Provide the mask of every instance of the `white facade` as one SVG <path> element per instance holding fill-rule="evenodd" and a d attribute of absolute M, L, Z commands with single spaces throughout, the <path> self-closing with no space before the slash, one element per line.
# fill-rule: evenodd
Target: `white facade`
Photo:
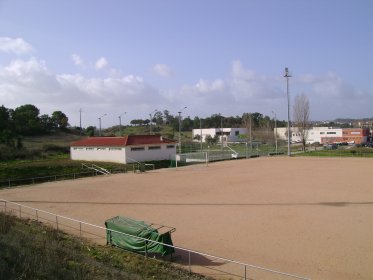
<path fill-rule="evenodd" d="M 309 130 L 307 142 L 308 144 L 312 144 L 318 142 L 318 143 L 322 143 L 322 139 L 320 138 L 335 137 L 342 137 L 342 128 L 338 128 L 320 127 L 315 127 Z"/>
<path fill-rule="evenodd" d="M 244 141 L 242 137 L 239 135 L 246 135 L 247 133 L 247 129 L 245 128 L 210 128 L 206 129 L 193 129 L 192 133 L 193 137 L 193 141 L 197 142 L 201 141 L 197 139 L 194 138 L 198 135 L 202 135 L 202 142 L 205 142 L 207 136 L 211 136 L 213 139 L 216 135 L 219 137 L 219 141 L 221 141 L 221 137 L 223 137 L 223 141 L 226 142 L 240 142 Z"/>
<path fill-rule="evenodd" d="M 169 144 L 167 145 L 150 145 L 140 146 L 138 145 L 130 147 L 126 147 L 126 163 L 130 163 L 136 161 L 140 162 L 144 161 L 163 160 L 170 160 L 175 158 L 176 152 L 176 144 Z"/>
<path fill-rule="evenodd" d="M 71 146 L 70 149 L 70 155 L 72 160 L 96 161 L 104 161 L 109 162 L 126 163 L 126 148 L 122 147 L 114 147 L 116 148 L 108 147 L 75 147 Z"/>
<path fill-rule="evenodd" d="M 133 135 L 135 136 L 115 137 L 94 137 L 81 140 L 72 143 L 70 149 L 70 155 L 72 160 L 97 161 L 115 162 L 124 164 L 128 163 L 137 162 L 159 160 L 169 160 L 175 158 L 176 152 L 176 142 L 172 140 L 162 138 L 162 136 L 152 135 Z"/>
<path fill-rule="evenodd" d="M 314 127 L 310 129 L 308 129 L 308 135 L 306 143 L 309 144 L 317 143 L 322 143 L 322 142 L 321 138 L 330 137 L 342 137 L 342 128 L 320 127 Z M 294 143 L 300 143 L 302 142 L 302 138 L 300 133 L 297 127 L 293 127 L 289 130 L 291 130 L 291 142 Z M 287 127 L 280 127 L 282 128 L 277 128 L 277 137 L 282 140 L 287 140 Z M 276 133 L 275 130 L 274 128 L 274 133 Z"/>

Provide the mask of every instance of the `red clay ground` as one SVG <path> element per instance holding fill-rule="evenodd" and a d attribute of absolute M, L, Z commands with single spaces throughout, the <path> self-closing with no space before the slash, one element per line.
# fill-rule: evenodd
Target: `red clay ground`
<path fill-rule="evenodd" d="M 15 201 L 38 208 L 103 226 L 105 220 L 114 216 L 121 215 L 176 227 L 173 239 L 175 245 L 237 260 L 315 279 L 373 279 L 373 192 L 372 159 L 310 158 L 291 158 L 281 157 L 231 161 L 175 169 L 167 169 L 141 174 L 123 174 L 60 182 L 0 191 L 0 198 Z M 242 267 L 236 267 L 237 273 L 242 273 Z M 220 270 L 218 261 L 215 268 Z M 216 278 L 220 275 L 212 273 Z"/>

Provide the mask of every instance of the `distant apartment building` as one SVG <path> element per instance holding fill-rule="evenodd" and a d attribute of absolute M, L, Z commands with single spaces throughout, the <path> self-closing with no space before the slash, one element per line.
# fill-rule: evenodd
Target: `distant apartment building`
<path fill-rule="evenodd" d="M 321 143 L 333 143 L 344 142 L 358 144 L 366 143 L 368 140 L 370 133 L 370 132 L 369 128 L 342 128 L 342 137 L 338 137 L 326 139 L 327 138 L 323 139 Z"/>
<path fill-rule="evenodd" d="M 242 137 L 242 135 L 246 135 L 247 133 L 247 129 L 245 128 L 209 128 L 205 129 L 193 129 L 192 133 L 194 142 L 199 142 L 201 138 L 200 138 L 202 135 L 202 142 L 206 142 L 206 137 L 211 136 L 209 137 L 215 138 L 213 137 L 217 136 L 219 137 L 219 141 L 220 143 L 223 139 L 223 142 L 240 142 L 244 141 Z"/>
<path fill-rule="evenodd" d="M 322 127 L 314 127 L 308 130 L 307 139 L 306 143 L 309 144 L 318 143 L 322 144 L 333 143 L 341 143 L 360 144 L 365 143 L 369 140 L 370 132 L 369 128 L 344 128 Z M 300 143 L 302 140 L 301 134 L 297 127 L 291 127 L 291 143 Z M 283 128 L 277 128 L 277 137 L 283 140 L 287 140 L 287 127 Z"/>

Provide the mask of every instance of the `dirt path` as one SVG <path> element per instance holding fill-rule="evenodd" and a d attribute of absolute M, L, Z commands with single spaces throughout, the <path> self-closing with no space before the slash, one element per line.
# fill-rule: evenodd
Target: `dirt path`
<path fill-rule="evenodd" d="M 35 186 L 0 191 L 0 198 L 11 200 L 49 211 L 101 225 L 109 218 L 120 215 L 177 227 L 172 239 L 176 245 L 244 262 L 316 279 L 373 279 L 373 192 L 372 159 L 292 158 L 281 157 L 231 161 L 211 164 L 207 167 L 203 166 L 160 170 L 143 174 L 123 174 L 43 184 Z"/>

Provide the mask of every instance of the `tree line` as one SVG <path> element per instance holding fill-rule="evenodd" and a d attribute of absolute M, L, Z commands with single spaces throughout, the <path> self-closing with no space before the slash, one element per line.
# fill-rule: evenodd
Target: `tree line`
<path fill-rule="evenodd" d="M 46 114 L 40 115 L 40 110 L 35 106 L 30 104 L 26 104 L 13 109 L 6 108 L 3 104 L 0 108 L 0 144 L 4 144 L 10 147 L 16 148 L 16 147 L 21 145 L 21 138 L 25 136 L 39 135 L 53 132 L 58 129 L 63 130 L 67 128 L 68 124 L 68 117 L 61 111 L 54 111 L 50 116 Z"/>
<path fill-rule="evenodd" d="M 252 113 L 245 113 L 240 116 L 232 116 L 226 117 L 219 114 L 212 114 L 211 116 L 204 118 L 200 118 L 196 115 L 193 119 L 189 116 L 181 118 L 181 129 L 184 131 L 189 131 L 193 129 L 204 128 L 218 128 L 222 126 L 225 127 L 247 127 L 251 119 L 251 128 L 255 130 L 267 128 L 273 128 L 275 124 L 275 120 L 258 112 Z M 170 114 L 168 110 L 158 111 L 149 119 L 135 119 L 130 121 L 130 124 L 134 126 L 146 126 L 151 123 L 157 126 L 170 125 L 175 130 L 179 130 L 179 116 Z M 277 120 L 277 127 L 286 127 L 286 121 Z"/>

